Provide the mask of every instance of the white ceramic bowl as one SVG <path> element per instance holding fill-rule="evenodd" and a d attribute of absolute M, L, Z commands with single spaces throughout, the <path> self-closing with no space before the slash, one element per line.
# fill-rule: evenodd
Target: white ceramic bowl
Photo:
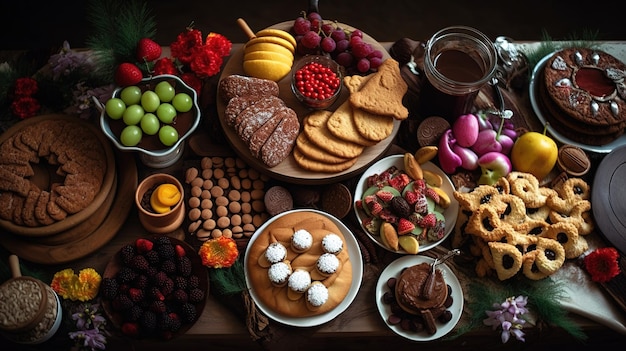
<path fill-rule="evenodd" d="M 195 90 L 183 82 L 179 77 L 172 75 L 160 75 L 143 79 L 138 85 L 143 91 L 151 87 L 153 88 L 158 82 L 165 80 L 170 81 L 175 88 L 177 93 L 182 92 L 186 93 L 193 99 L 193 107 L 189 112 L 179 113 L 172 124 L 177 130 L 179 134 L 179 139 L 173 146 L 165 146 L 158 140 L 158 136 L 149 136 L 144 134 L 140 143 L 136 146 L 124 146 L 120 141 L 119 135 L 124 125 L 122 119 L 114 120 L 109 117 L 103 109 L 100 118 L 100 126 L 104 133 L 119 150 L 138 153 L 142 162 L 148 167 L 157 168 L 164 168 L 170 166 L 180 159 L 182 155 L 185 141 L 195 130 L 199 125 L 201 118 L 201 112 L 198 103 L 198 96 Z M 119 87 L 113 92 L 112 97 L 119 97 L 123 87 Z"/>

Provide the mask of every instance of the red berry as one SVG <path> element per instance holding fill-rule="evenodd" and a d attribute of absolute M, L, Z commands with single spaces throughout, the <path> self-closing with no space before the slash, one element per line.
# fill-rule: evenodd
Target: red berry
<path fill-rule="evenodd" d="M 114 79 L 116 84 L 120 86 L 129 86 L 138 84 L 143 78 L 143 74 L 141 70 L 134 64 L 130 63 L 123 63 L 118 66 L 116 70 Z"/>
<path fill-rule="evenodd" d="M 159 44 L 148 38 L 143 38 L 138 41 L 136 52 L 136 57 L 139 62 L 151 62 L 157 59 L 161 56 L 162 50 L 161 46 Z"/>

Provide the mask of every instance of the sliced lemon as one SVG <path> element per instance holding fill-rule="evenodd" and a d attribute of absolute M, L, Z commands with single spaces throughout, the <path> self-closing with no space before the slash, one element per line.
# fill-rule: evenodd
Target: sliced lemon
<path fill-rule="evenodd" d="M 288 32 L 284 30 L 272 28 L 269 28 L 258 31 L 256 34 L 256 37 L 261 37 L 272 36 L 279 37 L 288 41 L 295 47 L 297 46 L 297 43 L 294 37 Z"/>
<path fill-rule="evenodd" d="M 294 54 L 296 47 L 289 41 L 279 37 L 271 36 L 267 36 L 265 37 L 256 37 L 251 39 L 246 43 L 246 47 L 254 45 L 260 43 L 269 43 L 279 45 L 285 48 Z"/>
<path fill-rule="evenodd" d="M 253 51 L 244 55 L 243 61 L 254 60 L 269 60 L 278 61 L 291 66 L 293 63 L 293 59 L 278 52 L 270 51 Z"/>
<path fill-rule="evenodd" d="M 284 77 L 291 71 L 291 66 L 279 61 L 271 60 L 260 60 L 247 60 L 243 62 L 243 67 L 244 71 L 247 75 L 259 78 L 277 81 L 281 80 Z"/>

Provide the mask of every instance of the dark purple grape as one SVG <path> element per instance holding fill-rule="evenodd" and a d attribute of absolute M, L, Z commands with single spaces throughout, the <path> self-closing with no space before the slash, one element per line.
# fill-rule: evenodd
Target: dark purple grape
<path fill-rule="evenodd" d="M 327 36 L 331 36 L 331 35 L 334 30 L 334 28 L 332 24 L 328 23 L 324 23 L 321 27 L 321 31 Z"/>
<path fill-rule="evenodd" d="M 352 54 L 347 51 L 345 51 L 338 54 L 335 60 L 337 63 L 344 67 L 348 67 L 352 66 L 354 62 L 354 58 Z"/>
<path fill-rule="evenodd" d="M 363 32 L 357 29 L 355 29 L 351 34 L 351 38 L 356 37 L 358 37 L 362 39 L 363 37 Z"/>
<path fill-rule="evenodd" d="M 317 12 L 309 12 L 307 15 L 307 19 L 312 20 L 316 19 L 320 21 L 322 20 L 322 16 Z"/>
<path fill-rule="evenodd" d="M 340 53 L 348 50 L 350 44 L 348 40 L 347 39 L 343 39 L 343 40 L 336 41 L 336 47 L 335 51 L 338 53 Z"/>
<path fill-rule="evenodd" d="M 333 30 L 331 34 L 331 37 L 337 42 L 346 39 L 346 34 L 344 30 L 342 29 L 336 28 L 338 29 Z"/>
<path fill-rule="evenodd" d="M 367 58 L 374 50 L 374 49 L 371 44 L 365 42 L 362 42 L 351 45 L 351 49 L 354 56 L 359 59 L 363 58 Z M 369 60 L 368 63 L 369 65 Z"/>
<path fill-rule="evenodd" d="M 301 40 L 300 41 L 300 45 L 302 45 L 306 48 L 311 49 L 317 48 L 320 44 L 321 38 L 317 33 L 311 30 L 304 34 Z"/>
<path fill-rule="evenodd" d="M 376 57 L 371 57 L 373 58 L 369 58 L 370 64 L 370 69 L 376 70 L 382 63 L 384 61 L 380 58 Z"/>
<path fill-rule="evenodd" d="M 312 19 L 310 20 L 311 24 L 311 30 L 317 33 L 319 33 L 321 29 L 321 27 L 323 23 L 321 19 Z"/>
<path fill-rule="evenodd" d="M 357 61 L 357 65 L 356 66 L 358 71 L 362 73 L 365 73 L 369 71 L 370 69 L 370 61 L 366 58 L 362 58 Z"/>
<path fill-rule="evenodd" d="M 296 35 L 303 35 L 309 31 L 311 30 L 311 24 L 309 20 L 303 17 L 297 17 L 294 22 L 293 26 L 293 30 Z"/>
<path fill-rule="evenodd" d="M 324 37 L 320 42 L 320 48 L 325 52 L 330 53 L 334 52 L 336 48 L 336 44 L 334 40 L 330 37 Z"/>

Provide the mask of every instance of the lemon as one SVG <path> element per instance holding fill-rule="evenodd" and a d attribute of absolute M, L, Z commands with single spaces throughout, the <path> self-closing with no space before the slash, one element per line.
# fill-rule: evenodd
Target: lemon
<path fill-rule="evenodd" d="M 278 52 L 268 51 L 253 51 L 244 55 L 243 61 L 252 60 L 271 60 L 278 61 L 291 66 L 293 63 L 293 59 Z"/>
<path fill-rule="evenodd" d="M 262 37 L 273 36 L 278 37 L 284 39 L 288 41 L 295 47 L 297 46 L 297 43 L 294 37 L 288 32 L 284 30 L 271 28 L 267 28 L 259 31 L 256 33 L 256 37 Z"/>
<path fill-rule="evenodd" d="M 246 47 L 254 45 L 260 43 L 268 43 L 277 45 L 281 46 L 290 51 L 292 55 L 295 53 L 296 47 L 290 41 L 283 39 L 279 37 L 269 36 L 264 37 L 256 37 L 251 39 L 246 43 Z"/>
<path fill-rule="evenodd" d="M 260 59 L 253 60 L 247 60 L 243 62 L 243 67 L 244 71 L 247 75 L 259 78 L 277 81 L 281 80 L 284 77 L 291 71 L 291 65 L 286 64 L 282 62 L 274 60 Z"/>

